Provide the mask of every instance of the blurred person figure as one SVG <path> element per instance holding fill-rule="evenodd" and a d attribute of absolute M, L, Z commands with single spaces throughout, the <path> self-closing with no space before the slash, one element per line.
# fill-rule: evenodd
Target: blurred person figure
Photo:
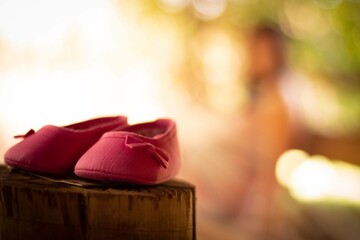
<path fill-rule="evenodd" d="M 302 148 L 302 124 L 298 121 L 300 113 L 294 103 L 297 94 L 295 90 L 298 77 L 288 67 L 286 63 L 286 48 L 285 39 L 280 31 L 270 25 L 260 25 L 254 29 L 248 40 L 248 54 L 247 58 L 248 64 L 246 75 L 246 84 L 248 91 L 248 103 L 244 115 L 246 125 L 241 136 L 246 139 L 245 143 L 245 157 L 253 164 L 254 174 L 248 188 L 248 192 L 243 196 L 242 205 L 238 215 L 238 225 L 247 230 L 253 232 L 254 239 L 263 239 L 267 238 L 276 239 L 282 237 L 289 237 L 292 233 L 283 232 L 282 224 L 285 220 L 276 202 L 278 187 L 275 177 L 275 166 L 278 158 L 285 150 L 295 147 Z M 278 232 L 282 232 L 279 236 Z"/>
<path fill-rule="evenodd" d="M 206 216 L 203 211 L 198 211 L 199 222 L 198 227 L 203 239 L 223 239 L 228 240 L 247 239 L 251 240 L 264 239 L 298 239 L 296 230 L 289 226 L 286 214 L 283 210 L 283 206 L 279 205 L 279 187 L 275 178 L 275 167 L 278 157 L 286 150 L 296 147 L 301 148 L 303 132 L 299 108 L 296 102 L 299 96 L 298 89 L 300 78 L 286 64 L 286 45 L 284 36 L 274 27 L 266 25 L 261 25 L 253 29 L 248 39 L 247 46 L 247 70 L 245 75 L 248 100 L 245 108 L 238 115 L 241 123 L 226 125 L 227 129 L 233 134 L 227 138 L 215 142 L 211 149 L 216 149 L 215 158 L 219 161 L 220 146 L 226 142 L 226 151 L 236 153 L 237 164 L 230 164 L 231 160 L 228 154 L 222 154 L 222 158 L 228 161 L 218 163 L 219 174 L 214 174 L 205 181 L 200 181 L 203 174 L 197 174 L 199 179 L 195 180 L 199 201 L 200 210 L 205 207 Z M 226 166 L 231 166 L 238 176 L 231 175 L 221 176 Z M 212 190 L 213 194 L 209 194 L 208 188 Z"/>

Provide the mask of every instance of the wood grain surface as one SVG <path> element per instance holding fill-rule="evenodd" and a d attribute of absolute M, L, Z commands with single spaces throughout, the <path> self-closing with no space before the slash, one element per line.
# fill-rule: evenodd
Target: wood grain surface
<path fill-rule="evenodd" d="M 0 164 L 0 239 L 8 240 L 15 239 L 120 239 L 196 239 L 195 218 L 195 191 L 194 186 L 184 182 L 176 180 L 153 186 L 144 186 L 124 184 L 89 183 L 82 186 L 78 182 L 87 183 L 75 178 L 66 180 L 47 178 L 15 171 Z"/>

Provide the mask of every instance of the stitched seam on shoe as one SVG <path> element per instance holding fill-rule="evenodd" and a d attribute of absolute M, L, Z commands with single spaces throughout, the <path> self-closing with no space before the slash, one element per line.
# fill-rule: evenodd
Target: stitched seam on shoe
<path fill-rule="evenodd" d="M 176 131 L 173 132 L 169 134 L 169 135 L 162 139 L 157 139 L 146 137 L 142 136 L 144 135 L 135 134 L 135 136 L 139 136 L 141 140 L 147 141 L 145 140 L 153 141 L 161 143 L 166 143 L 170 141 L 172 137 L 174 137 L 176 135 Z M 126 138 L 126 136 L 122 135 L 120 136 L 103 136 L 102 139 L 111 138 L 115 139 L 118 138 Z M 133 136 L 133 134 L 130 135 Z"/>
<path fill-rule="evenodd" d="M 114 128 L 122 126 L 123 125 L 118 126 L 116 125 L 112 126 L 110 125 L 106 126 L 106 127 L 104 126 L 100 128 L 89 131 L 72 131 L 68 129 L 67 130 L 60 128 L 62 127 L 51 126 L 53 125 L 48 125 L 43 128 L 44 129 L 48 130 L 46 131 L 51 131 L 51 132 L 64 134 L 69 135 L 71 135 L 71 137 L 82 137 L 85 135 L 98 134 L 96 133 L 102 132 L 104 133 L 108 131 L 103 129 L 108 127 L 110 128 L 109 131 L 112 129 L 109 127 L 111 126 L 113 130 L 113 128 Z M 41 130 L 40 128 L 39 132 Z M 35 133 L 37 133 L 36 131 Z"/>

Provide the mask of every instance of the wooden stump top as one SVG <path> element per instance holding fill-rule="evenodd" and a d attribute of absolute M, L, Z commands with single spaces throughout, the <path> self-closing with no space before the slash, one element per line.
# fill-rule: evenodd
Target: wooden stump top
<path fill-rule="evenodd" d="M 195 187 L 183 181 L 173 180 L 160 185 L 146 186 L 123 184 L 112 185 L 85 181 L 77 178 L 57 179 L 28 174 L 12 170 L 0 164 L 0 239 L 126 239 L 196 239 L 195 220 Z"/>

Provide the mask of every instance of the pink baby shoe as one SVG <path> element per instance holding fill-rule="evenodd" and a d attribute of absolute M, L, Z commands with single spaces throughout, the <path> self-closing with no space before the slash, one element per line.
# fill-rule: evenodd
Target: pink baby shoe
<path fill-rule="evenodd" d="M 12 147 L 5 153 L 5 163 L 13 167 L 37 173 L 53 174 L 58 175 L 73 174 L 74 167 L 79 158 L 106 132 L 116 128 L 127 126 L 127 118 L 123 116 L 118 116 L 114 117 L 108 117 L 98 118 L 62 127 L 50 125 L 44 126 L 37 132 L 31 130 L 26 134 L 22 136 L 15 136 L 24 138 L 23 140 Z"/>
<path fill-rule="evenodd" d="M 93 145 L 80 159 L 75 166 L 75 174 L 84 178 L 106 181 L 128 182 L 142 184 L 157 184 L 168 180 L 174 177 L 178 172 L 180 168 L 180 160 L 179 147 L 177 138 L 176 125 L 174 121 L 169 119 L 160 119 L 153 122 L 143 123 L 126 127 L 118 130 L 105 133 L 98 142 Z"/>

